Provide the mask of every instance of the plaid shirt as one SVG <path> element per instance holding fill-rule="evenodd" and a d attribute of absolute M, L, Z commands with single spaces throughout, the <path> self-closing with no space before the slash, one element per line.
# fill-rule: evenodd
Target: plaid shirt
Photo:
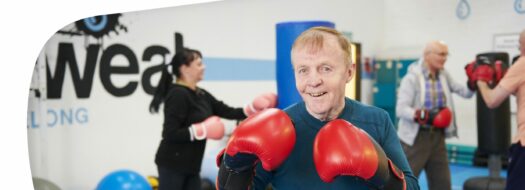
<path fill-rule="evenodd" d="M 423 74 L 425 78 L 425 97 L 424 106 L 426 109 L 430 109 L 444 107 L 446 104 L 446 98 L 445 98 L 442 86 L 438 76 L 440 72 L 437 72 L 435 76 L 432 76 L 426 67 L 423 67 Z"/>

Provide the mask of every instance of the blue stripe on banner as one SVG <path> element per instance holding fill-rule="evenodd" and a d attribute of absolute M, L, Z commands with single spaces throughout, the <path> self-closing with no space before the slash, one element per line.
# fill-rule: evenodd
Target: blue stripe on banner
<path fill-rule="evenodd" d="M 275 60 L 264 60 L 242 59 L 220 58 L 216 58 L 204 57 L 203 61 L 206 67 L 204 79 L 206 81 L 210 81 L 233 80 L 237 81 L 248 80 L 276 80 L 275 67 Z"/>

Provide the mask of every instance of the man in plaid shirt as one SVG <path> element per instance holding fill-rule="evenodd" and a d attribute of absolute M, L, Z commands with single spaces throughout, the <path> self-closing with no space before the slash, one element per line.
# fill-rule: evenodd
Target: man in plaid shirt
<path fill-rule="evenodd" d="M 396 114 L 400 119 L 398 125 L 398 134 L 412 170 L 417 178 L 424 168 L 428 178 L 429 190 L 451 190 L 451 180 L 447 157 L 447 153 L 445 143 L 445 138 L 452 137 L 457 137 L 457 128 L 454 119 L 454 107 L 452 99 L 452 92 L 469 99 L 475 93 L 469 89 L 465 83 L 456 83 L 444 68 L 448 55 L 448 46 L 444 43 L 440 41 L 431 41 L 426 46 L 423 53 L 423 57 L 409 66 L 407 74 L 402 80 L 398 92 L 396 110 Z"/>

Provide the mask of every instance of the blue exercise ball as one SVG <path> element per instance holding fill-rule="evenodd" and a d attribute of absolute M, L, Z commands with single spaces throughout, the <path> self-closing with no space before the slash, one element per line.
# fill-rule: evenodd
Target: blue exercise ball
<path fill-rule="evenodd" d="M 147 180 L 142 176 L 136 172 L 129 170 L 119 170 L 112 172 L 107 175 L 101 180 L 97 186 L 96 190 L 152 190 L 152 189 Z"/>

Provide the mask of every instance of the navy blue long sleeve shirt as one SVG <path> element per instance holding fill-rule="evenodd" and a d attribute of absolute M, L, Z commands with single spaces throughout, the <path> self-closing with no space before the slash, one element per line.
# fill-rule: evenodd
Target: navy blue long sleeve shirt
<path fill-rule="evenodd" d="M 309 114 L 306 110 L 305 103 L 300 102 L 284 110 L 290 117 L 293 120 L 296 131 L 296 143 L 291 153 L 282 165 L 275 170 L 270 172 L 264 170 L 259 162 L 257 166 L 252 188 L 261 190 L 271 183 L 273 189 L 346 189 L 359 190 L 371 189 L 367 185 L 365 181 L 357 177 L 347 176 L 340 176 L 335 178 L 333 182 L 329 183 L 323 182 L 316 171 L 313 159 L 313 142 L 318 132 L 327 122 L 320 121 Z M 365 105 L 347 98 L 346 97 L 344 109 L 338 118 L 346 120 L 367 132 L 383 149 L 390 160 L 399 168 L 404 172 L 407 184 L 407 189 L 414 190 L 419 190 L 417 178 L 412 173 L 405 155 L 402 149 L 394 127 L 388 115 L 385 111 L 375 107 Z"/>

